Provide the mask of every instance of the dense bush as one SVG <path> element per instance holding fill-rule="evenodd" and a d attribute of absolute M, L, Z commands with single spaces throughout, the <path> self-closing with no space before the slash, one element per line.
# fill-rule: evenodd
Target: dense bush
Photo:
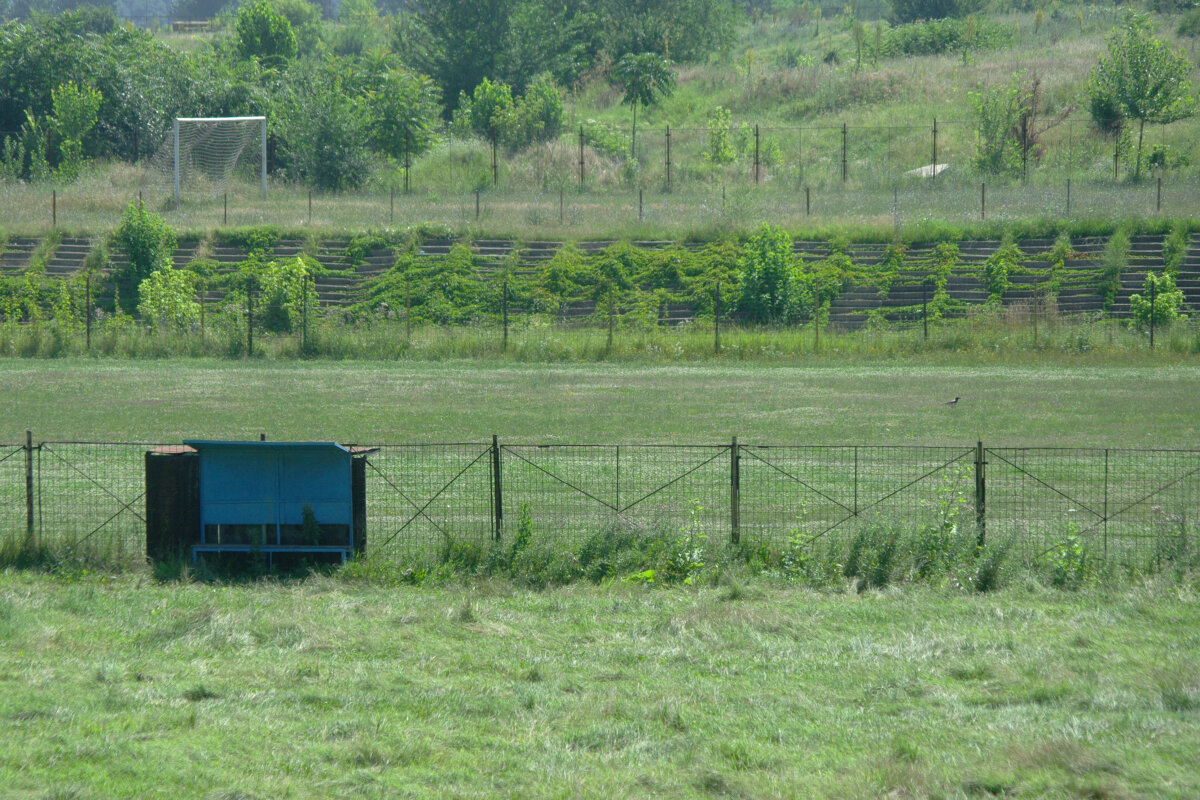
<path fill-rule="evenodd" d="M 113 244 L 122 249 L 128 259 L 128 265 L 118 279 L 118 286 L 132 309 L 137 303 L 137 287 L 156 270 L 167 269 L 172 266 L 171 258 L 177 243 L 176 234 L 159 215 L 147 210 L 143 203 L 131 202 L 123 214 L 121 223 L 113 236 Z"/>
<path fill-rule="evenodd" d="M 899 25 L 884 32 L 880 38 L 880 55 L 892 57 L 942 54 L 973 50 L 997 49 L 1011 46 L 1014 40 L 1014 32 L 1011 27 L 985 20 L 968 22 L 957 19 L 933 19 L 928 21 L 915 22 Z"/>

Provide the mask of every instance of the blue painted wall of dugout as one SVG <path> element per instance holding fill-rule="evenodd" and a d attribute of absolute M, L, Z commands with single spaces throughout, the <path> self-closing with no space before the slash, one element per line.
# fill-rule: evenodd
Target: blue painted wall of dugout
<path fill-rule="evenodd" d="M 194 561 L 200 553 L 293 552 L 323 553 L 343 561 L 365 548 L 366 528 L 365 497 L 365 448 L 351 448 L 332 442 L 283 442 L 187 440 L 184 447 L 169 446 L 147 453 L 147 556 L 153 561 L 190 557 Z"/>

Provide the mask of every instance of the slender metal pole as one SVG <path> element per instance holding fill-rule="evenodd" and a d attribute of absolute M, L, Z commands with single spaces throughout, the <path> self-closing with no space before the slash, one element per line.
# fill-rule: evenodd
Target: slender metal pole
<path fill-rule="evenodd" d="M 754 141 L 755 145 L 754 156 L 754 181 L 756 185 L 760 182 L 760 132 L 759 125 L 756 123 L 754 130 Z"/>
<path fill-rule="evenodd" d="M 310 188 L 308 191 L 308 223 L 311 224 L 312 222 L 312 191 Z"/>
<path fill-rule="evenodd" d="M 1162 178 L 1160 175 L 1157 179 L 1156 211 L 1156 213 L 1160 213 L 1162 204 Z"/>
<path fill-rule="evenodd" d="M 92 307 L 90 285 L 90 274 L 85 274 L 85 343 L 86 349 L 90 351 L 90 347 L 92 320 Z"/>
<path fill-rule="evenodd" d="M 498 171 L 497 148 L 497 133 L 493 130 L 492 137 L 492 161 L 493 187 L 498 186 Z"/>
<path fill-rule="evenodd" d="M 666 181 L 667 191 L 670 192 L 672 187 L 671 162 L 671 133 L 669 123 L 666 127 L 665 139 L 666 151 Z"/>
<path fill-rule="evenodd" d="M 501 539 L 503 523 L 503 510 L 501 464 L 501 453 L 497 435 L 492 436 L 492 462 L 493 492 L 494 538 L 496 542 Z"/>
<path fill-rule="evenodd" d="M 559 198 L 559 222 L 561 226 L 564 222 L 564 190 L 560 185 Z"/>
<path fill-rule="evenodd" d="M 52 227 L 57 227 L 57 197 L 56 190 L 52 190 Z"/>
<path fill-rule="evenodd" d="M 638 201 L 638 217 L 639 221 L 643 221 L 643 190 L 639 188 Z"/>
<path fill-rule="evenodd" d="M 928 276 L 922 282 L 922 308 L 923 336 L 924 340 L 928 340 Z"/>
<path fill-rule="evenodd" d="M 264 117 L 260 124 L 260 169 L 261 197 L 265 200 L 267 196 L 267 134 L 266 119 Z M 178 148 L 178 138 L 176 138 L 176 145 Z"/>
<path fill-rule="evenodd" d="M 981 182 L 981 220 L 986 220 L 986 182 Z"/>
<path fill-rule="evenodd" d="M 986 545 L 986 481 L 985 470 L 986 464 L 982 442 L 978 440 L 975 453 L 976 483 L 975 499 L 977 528 L 978 534 L 977 547 L 981 549 Z"/>
<path fill-rule="evenodd" d="M 721 309 L 721 284 L 719 278 L 716 283 L 714 310 L 714 353 L 720 354 L 720 329 L 719 324 Z"/>
<path fill-rule="evenodd" d="M 180 201 L 180 149 L 179 120 L 175 119 L 173 123 L 173 197 L 176 204 Z"/>
<path fill-rule="evenodd" d="M 938 133 L 937 118 L 933 118 L 932 139 L 932 157 L 931 166 L 932 164 L 931 178 L 936 180 L 937 174 L 938 152 Z"/>
<path fill-rule="evenodd" d="M 847 141 L 847 127 L 846 123 L 843 123 L 842 130 L 842 181 L 844 185 L 847 181 L 848 174 Z"/>
<path fill-rule="evenodd" d="M 1155 345 L 1155 327 L 1156 305 L 1156 282 L 1153 277 L 1152 273 L 1147 272 L 1150 277 L 1150 349 L 1153 350 Z"/>
<path fill-rule="evenodd" d="M 226 191 L 223 195 L 223 226 L 228 226 L 228 194 Z"/>
<path fill-rule="evenodd" d="M 740 456 L 738 440 L 735 435 L 732 440 L 730 453 L 731 457 L 730 472 L 731 478 L 730 495 L 731 511 L 731 542 L 736 545 L 740 542 Z"/>
<path fill-rule="evenodd" d="M 390 187 L 389 192 L 389 224 L 394 223 L 394 187 Z"/>
<path fill-rule="evenodd" d="M 308 283 L 309 285 L 308 275 L 303 278 L 302 291 L 302 350 L 307 351 L 308 313 Z"/>
<path fill-rule="evenodd" d="M 405 310 L 406 332 L 406 340 L 411 342 L 411 288 L 409 279 L 406 275 L 405 282 Z"/>
<path fill-rule="evenodd" d="M 579 158 L 578 162 L 579 174 L 579 187 L 581 191 L 584 187 L 584 133 L 583 126 L 580 124 L 579 133 L 579 141 L 578 145 L 579 149 Z"/>
<path fill-rule="evenodd" d="M 503 331 L 502 348 L 502 352 L 506 352 L 507 348 L 509 322 L 508 321 L 508 285 L 506 280 L 503 285 L 502 304 Z"/>
<path fill-rule="evenodd" d="M 1071 180 L 1072 179 L 1068 178 L 1066 184 L 1066 212 L 1069 216 L 1071 209 Z"/>
<path fill-rule="evenodd" d="M 480 190 L 477 189 L 475 192 L 475 218 L 477 222 L 480 217 L 480 207 L 481 203 L 480 198 Z"/>
<path fill-rule="evenodd" d="M 34 533 L 34 494 L 33 471 L 34 454 L 32 435 L 32 431 L 26 430 L 25 459 L 26 519 L 26 539 L 28 544 L 32 544 Z"/>

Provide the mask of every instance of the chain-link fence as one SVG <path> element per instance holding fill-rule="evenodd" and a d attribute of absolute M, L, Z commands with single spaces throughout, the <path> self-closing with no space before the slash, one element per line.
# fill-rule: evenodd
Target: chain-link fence
<path fill-rule="evenodd" d="M 710 549 L 732 543 L 760 552 L 844 550 L 864 525 L 907 531 L 952 531 L 966 540 L 1005 543 L 1017 559 L 1036 564 L 1066 546 L 1083 549 L 1094 562 L 1151 570 L 1194 553 L 1200 541 L 1200 450 L 881 446 L 785 446 L 731 443 L 711 445 L 599 445 L 478 443 L 378 445 L 366 455 L 367 556 L 403 567 L 433 564 L 444 558 L 482 557 L 493 544 L 519 537 L 578 554 L 595 537 L 618 531 L 673 541 L 686 536 Z M 30 544 L 81 563 L 138 561 L 145 557 L 146 519 L 145 456 L 155 443 L 44 442 L 0 445 L 0 548 Z"/>

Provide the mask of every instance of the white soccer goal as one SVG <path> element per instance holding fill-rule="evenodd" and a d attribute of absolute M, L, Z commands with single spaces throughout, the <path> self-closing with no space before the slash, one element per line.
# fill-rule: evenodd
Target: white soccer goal
<path fill-rule="evenodd" d="M 152 159 L 148 176 L 155 183 L 170 176 L 174 201 L 179 202 L 182 188 L 205 194 L 219 194 L 226 191 L 236 168 L 241 164 L 248 169 L 257 160 L 261 194 L 265 199 L 267 190 L 267 149 L 266 118 L 262 116 L 239 117 L 176 118 L 166 140 Z M 252 146 L 256 138 L 259 145 L 256 160 Z"/>

